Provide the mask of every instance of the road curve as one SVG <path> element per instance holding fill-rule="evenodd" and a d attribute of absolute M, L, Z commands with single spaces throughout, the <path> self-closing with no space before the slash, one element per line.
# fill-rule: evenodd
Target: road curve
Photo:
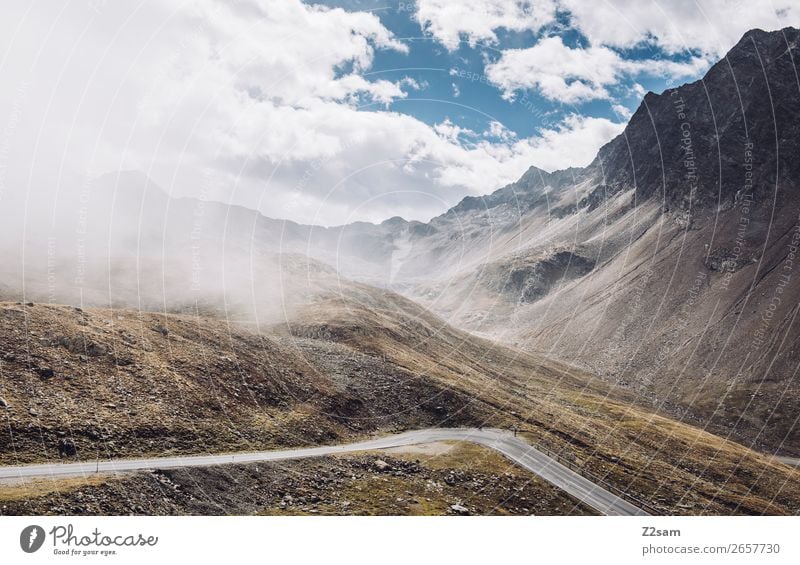
<path fill-rule="evenodd" d="M 607 515 L 649 515 L 645 511 L 594 483 L 542 453 L 507 431 L 494 429 L 456 428 L 431 428 L 411 431 L 349 444 L 306 448 L 228 454 L 91 461 L 72 463 L 54 463 L 19 466 L 0 466 L 0 480 L 43 477 L 84 476 L 98 472 L 116 473 L 150 469 L 157 469 L 297 459 L 452 440 L 472 442 L 496 450 L 520 466 L 530 471 L 601 513 Z"/>

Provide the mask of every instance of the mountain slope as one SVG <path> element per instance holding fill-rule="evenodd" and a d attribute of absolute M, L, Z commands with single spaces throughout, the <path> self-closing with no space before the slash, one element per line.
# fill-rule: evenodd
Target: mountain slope
<path fill-rule="evenodd" d="M 0 331 L 9 347 L 2 364 L 5 428 L 2 453 L 6 463 L 58 458 L 59 447 L 83 458 L 235 450 L 331 442 L 376 431 L 392 431 L 433 425 L 516 426 L 532 443 L 584 475 L 662 513 L 796 513 L 800 508 L 800 473 L 737 444 L 630 405 L 629 398 L 583 372 L 484 341 L 448 326 L 404 298 L 363 286 L 352 293 L 324 296 L 281 326 L 259 332 L 203 317 L 145 314 L 128 311 L 79 310 L 56 306 L 3 304 Z"/>
<path fill-rule="evenodd" d="M 622 134 L 603 147 L 588 168 L 534 176 L 542 181 L 536 187 L 520 183 L 482 199 L 482 207 L 469 200 L 432 224 L 460 214 L 458 223 L 481 232 L 477 237 L 462 229 L 463 241 L 475 241 L 472 264 L 459 256 L 439 280 L 420 282 L 404 289 L 456 325 L 581 366 L 633 391 L 639 400 L 765 448 L 800 452 L 796 407 L 800 401 L 797 311 L 800 283 L 796 274 L 800 215 L 800 170 L 796 156 L 800 147 L 800 84 L 797 66 L 800 30 L 790 28 L 770 33 L 753 29 L 701 80 L 660 94 L 648 94 Z M 522 193 L 531 204 L 519 207 Z"/>

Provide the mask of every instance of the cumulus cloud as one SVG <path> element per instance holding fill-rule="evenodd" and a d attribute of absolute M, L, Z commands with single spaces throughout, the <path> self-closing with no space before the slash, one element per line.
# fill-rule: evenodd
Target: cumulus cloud
<path fill-rule="evenodd" d="M 613 104 L 612 109 L 616 115 L 623 119 L 628 120 L 632 115 L 632 111 L 624 105 L 618 104 Z"/>
<path fill-rule="evenodd" d="M 525 49 L 511 49 L 503 51 L 500 58 L 485 68 L 490 81 L 503 90 L 505 98 L 512 99 L 517 89 L 536 89 L 546 98 L 565 103 L 575 103 L 595 99 L 607 99 L 611 97 L 607 87 L 619 83 L 624 75 L 648 74 L 666 76 L 672 79 L 695 76 L 707 68 L 708 62 L 700 57 L 694 57 L 688 62 L 683 63 L 666 60 L 627 60 L 611 48 L 603 47 L 574 48 L 565 45 L 559 36 L 543 38 L 535 46 Z"/>
<path fill-rule="evenodd" d="M 473 138 L 477 136 L 476 132 L 468 128 L 463 128 L 455 124 L 448 118 L 441 122 L 434 125 L 434 130 L 443 138 L 450 141 L 455 142 L 459 141 L 462 137 Z"/>
<path fill-rule="evenodd" d="M 540 137 L 522 141 L 517 143 L 529 146 L 528 154 L 533 164 L 549 172 L 573 166 L 586 166 L 592 161 L 600 147 L 622 132 L 626 124 L 616 122 L 603 118 L 571 114 L 561 123 L 554 127 L 542 131 Z"/>
<path fill-rule="evenodd" d="M 667 2 L 660 0 L 606 0 L 596 3 L 579 0 L 559 0 L 560 7 L 570 12 L 571 22 L 592 44 L 627 48 L 643 44 L 652 44 L 670 53 L 676 53 L 687 50 L 696 51 L 715 57 L 723 55 L 748 30 L 759 27 L 768 30 L 779 29 L 788 25 L 796 25 L 800 18 L 800 4 L 795 0 L 677 0 Z"/>
<path fill-rule="evenodd" d="M 59 199 L 35 199 L 36 187 L 65 185 L 89 175 L 124 169 L 139 169 L 174 195 L 223 200 L 256 208 L 269 216 L 327 225 L 357 220 L 381 220 L 396 214 L 422 220 L 438 214 L 467 194 L 483 194 L 516 179 L 532 164 L 548 169 L 583 164 L 622 127 L 607 120 L 575 117 L 530 139 L 516 139 L 496 127 L 492 138 L 443 122 L 433 127 L 409 115 L 392 111 L 391 103 L 426 85 L 401 77 L 396 82 L 366 78 L 378 49 L 404 54 L 408 49 L 374 15 L 306 5 L 297 0 L 222 2 L 206 0 L 185 4 L 164 0 L 135 7 L 124 4 L 68 4 L 59 15 L 42 5 L 13 4 L 0 22 L 0 52 L 4 53 L 0 107 L 14 114 L 2 158 L 3 205 L 12 191 L 54 214 Z"/>
<path fill-rule="evenodd" d="M 538 30 L 554 21 L 556 14 L 556 3 L 552 0 L 475 0 L 468 2 L 454 2 L 450 0 L 417 0 L 416 18 L 425 32 L 430 34 L 450 50 L 457 49 L 462 38 L 472 45 L 478 42 L 497 43 L 496 30 L 503 29 L 511 31 Z"/>
<path fill-rule="evenodd" d="M 672 54 L 687 50 L 715 57 L 723 55 L 747 30 L 758 27 L 770 30 L 796 24 L 800 17 L 800 4 L 795 0 L 652 0 L 604 0 L 600 3 L 583 0 L 548 0 L 539 2 L 516 0 L 479 0 L 467 3 L 444 0 L 418 0 L 416 17 L 425 30 L 449 49 L 456 48 L 461 37 L 472 43 L 479 41 L 496 42 L 498 30 L 537 32 L 546 26 L 556 23 L 557 10 L 568 16 L 571 24 L 587 38 L 592 45 L 628 48 L 643 44 L 652 44 Z"/>
<path fill-rule="evenodd" d="M 570 114 L 556 127 L 541 130 L 538 136 L 517 140 L 512 143 L 495 144 L 485 140 L 478 142 L 464 153 L 466 158 L 459 158 L 442 170 L 442 182 L 452 185 L 477 186 L 475 193 L 486 193 L 479 187 L 488 180 L 498 179 L 497 185 L 509 183 L 517 179 L 531 164 L 550 172 L 572 166 L 584 166 L 589 164 L 601 146 L 623 131 L 625 125 L 601 118 Z M 494 125 L 495 133 L 501 133 L 501 125 Z"/>
<path fill-rule="evenodd" d="M 709 61 L 720 57 L 748 30 L 758 26 L 769 31 L 800 22 L 800 3 L 794 0 L 677 0 L 666 3 L 661 0 L 605 0 L 601 2 L 587 2 L 583 0 L 557 0 L 538 3 L 509 0 L 482 0 L 472 3 L 455 3 L 444 0 L 420 0 L 415 16 L 428 32 L 449 49 L 455 49 L 461 37 L 472 43 L 483 41 L 496 44 L 498 30 L 539 32 L 549 25 L 558 31 L 557 12 L 563 14 L 573 28 L 588 40 L 588 48 L 568 48 L 556 37 L 544 38 L 531 48 L 503 50 L 499 59 L 487 67 L 487 75 L 502 90 L 506 98 L 513 98 L 515 89 L 535 88 L 549 99 L 569 103 L 610 98 L 608 87 L 619 84 L 622 78 L 629 75 L 648 74 L 678 79 L 696 76 L 707 68 Z M 619 50 L 646 45 L 668 57 L 688 52 L 694 56 L 686 63 L 662 58 L 645 62 L 621 56 Z"/>
<path fill-rule="evenodd" d="M 500 122 L 494 120 L 490 122 L 489 127 L 484 133 L 484 137 L 491 137 L 507 141 L 515 138 L 517 134 L 507 128 Z"/>

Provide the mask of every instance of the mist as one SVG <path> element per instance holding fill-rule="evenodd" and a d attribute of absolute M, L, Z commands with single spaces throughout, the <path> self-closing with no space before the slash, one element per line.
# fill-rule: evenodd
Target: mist
<path fill-rule="evenodd" d="M 150 311 L 214 313 L 233 318 L 274 324 L 295 304 L 307 301 L 318 292 L 335 290 L 339 278 L 335 270 L 304 258 L 302 237 L 314 231 L 288 222 L 269 219 L 245 208 L 192 198 L 172 198 L 141 173 L 130 171 L 82 179 L 23 193 L 10 193 L 0 211 L 0 247 L 4 260 L 0 276 L 0 299 L 72 305 L 82 307 L 131 308 Z"/>

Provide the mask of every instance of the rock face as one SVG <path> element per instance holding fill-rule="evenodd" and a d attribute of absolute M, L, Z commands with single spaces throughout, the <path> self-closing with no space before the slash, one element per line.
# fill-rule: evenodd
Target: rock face
<path fill-rule="evenodd" d="M 657 94 L 649 92 L 631 119 L 623 134 L 602 148 L 595 160 L 584 173 L 593 176 L 599 184 L 597 190 L 612 194 L 635 187 L 637 199 L 657 198 L 670 210 L 732 205 L 738 196 L 751 192 L 758 201 L 771 197 L 777 187 L 797 183 L 800 178 L 800 164 L 796 157 L 800 152 L 800 98 L 798 88 L 796 61 L 800 31 L 793 27 L 770 33 L 756 29 L 746 33 L 735 47 L 699 81 Z"/>
<path fill-rule="evenodd" d="M 524 256 L 511 258 L 489 266 L 482 275 L 482 280 L 489 289 L 497 291 L 522 304 L 532 303 L 548 294 L 556 286 L 583 276 L 590 272 L 594 266 L 594 261 L 569 250 L 560 250 L 541 256 L 528 257 Z"/>
<path fill-rule="evenodd" d="M 399 271 L 415 282 L 403 290 L 459 326 L 573 363 L 635 391 L 640 400 L 756 445 L 800 451 L 800 438 L 794 422 L 800 391 L 796 371 L 800 358 L 798 247 L 800 243 L 800 139 L 800 30 L 788 28 L 773 32 L 751 30 L 699 81 L 645 97 L 622 134 L 605 145 L 587 168 L 548 173 L 532 167 L 519 181 L 482 198 L 468 198 L 432 222 L 437 232 L 417 242 Z"/>
<path fill-rule="evenodd" d="M 637 203 L 653 198 L 663 203 L 666 210 L 694 209 L 718 206 L 731 206 L 748 192 L 760 201 L 773 195 L 777 187 L 797 184 L 800 174 L 800 162 L 796 157 L 800 152 L 800 100 L 796 62 L 800 30 L 789 27 L 779 31 L 767 32 L 757 29 L 747 32 L 722 60 L 716 63 L 701 80 L 656 94 L 649 92 L 621 134 L 603 147 L 590 165 L 583 169 L 575 168 L 549 173 L 533 167 L 518 181 L 483 197 L 468 197 L 444 215 L 448 217 L 476 210 L 487 211 L 500 206 L 514 206 L 522 213 L 547 202 L 546 193 L 587 183 L 592 189 L 567 207 L 552 209 L 558 217 L 581 209 L 591 211 L 607 198 L 634 189 Z"/>
<path fill-rule="evenodd" d="M 570 169 L 549 173 L 532 165 L 519 180 L 488 195 L 476 197 L 469 196 L 464 198 L 460 203 L 446 212 L 445 216 L 455 216 L 471 211 L 484 211 L 503 205 L 515 207 L 523 213 L 539 205 L 546 203 L 546 189 L 553 186 L 560 187 L 572 181 L 572 175 L 579 169 Z"/>

